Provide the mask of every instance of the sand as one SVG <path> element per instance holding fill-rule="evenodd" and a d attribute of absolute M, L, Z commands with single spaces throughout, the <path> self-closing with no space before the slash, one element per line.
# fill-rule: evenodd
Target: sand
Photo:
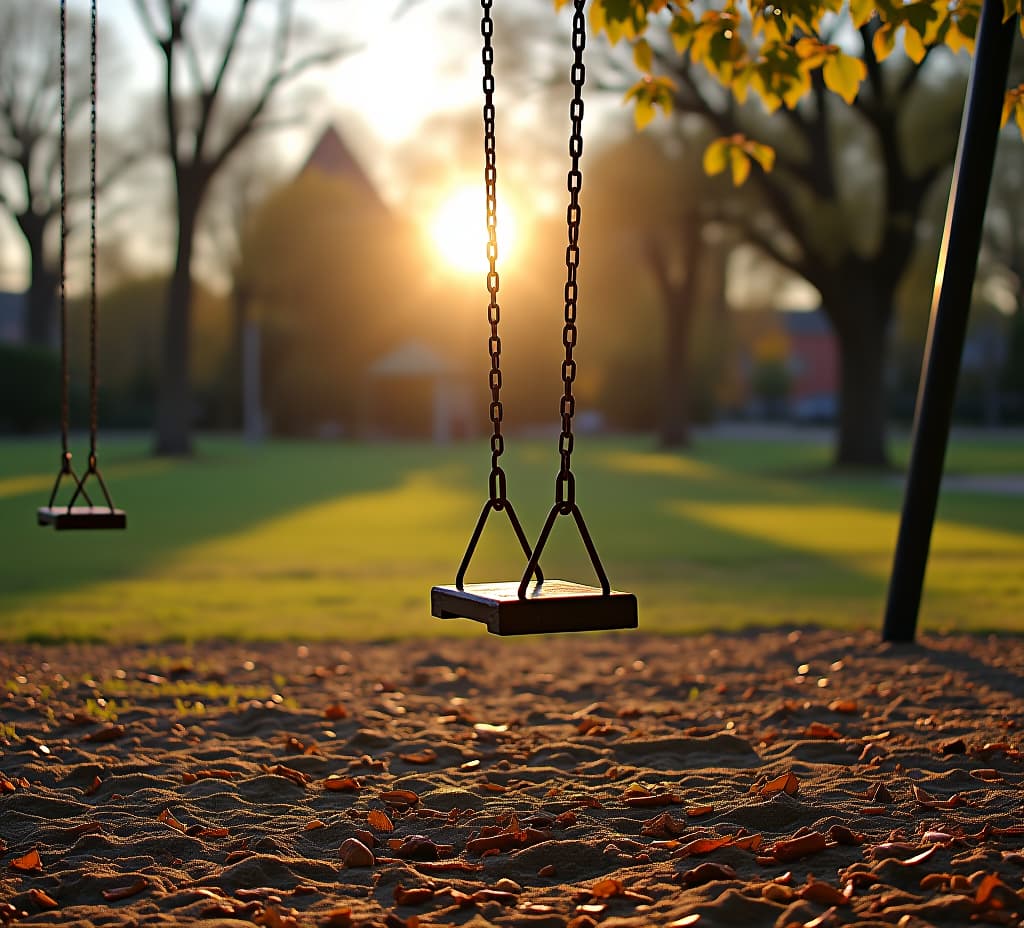
<path fill-rule="evenodd" d="M 1017 637 L 924 637 L 917 646 L 884 646 L 875 634 L 796 630 L 666 639 L 642 635 L 358 643 L 206 644 L 194 647 L 8 646 L 0 658 L 0 918 L 21 925 L 350 925 L 705 926 L 955 925 L 1024 923 L 1024 639 Z"/>

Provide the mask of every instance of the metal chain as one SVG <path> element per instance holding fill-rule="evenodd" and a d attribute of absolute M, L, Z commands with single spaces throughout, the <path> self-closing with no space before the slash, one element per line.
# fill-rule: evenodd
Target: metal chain
<path fill-rule="evenodd" d="M 98 355 L 97 342 L 98 338 L 97 285 L 97 83 L 97 0 L 92 0 L 91 8 L 90 59 L 90 161 L 89 165 L 90 241 L 90 291 L 89 295 L 90 319 L 90 447 L 89 468 L 95 470 L 98 423 Z"/>
<path fill-rule="evenodd" d="M 67 17 L 66 0 L 61 0 L 60 5 L 59 95 L 60 125 L 59 146 L 60 150 L 59 193 L 60 225 L 59 280 L 59 298 L 61 361 L 61 429 L 62 451 L 61 466 L 62 472 L 69 472 L 71 458 L 69 448 L 69 364 L 67 342 L 67 188 L 66 180 L 67 166 Z"/>
<path fill-rule="evenodd" d="M 494 57 L 492 38 L 494 25 L 491 15 L 492 0 L 481 0 L 483 14 L 481 20 L 483 77 L 482 82 L 484 97 L 483 113 L 485 162 L 486 218 L 488 235 L 487 252 L 489 267 L 486 282 L 490 298 L 487 313 L 490 329 L 488 344 L 491 366 L 489 373 L 489 384 L 491 395 L 489 414 L 493 429 L 491 439 L 491 470 L 489 478 L 490 501 L 498 511 L 506 504 L 507 491 L 506 476 L 498 461 L 504 450 L 504 438 L 502 432 L 503 408 L 500 398 L 502 375 L 500 368 L 501 342 L 499 334 L 500 308 L 498 300 L 499 276 L 497 269 L 498 248 L 497 239 L 497 210 L 496 187 L 497 182 L 493 61 Z"/>
<path fill-rule="evenodd" d="M 576 378 L 577 366 L 573 356 L 578 334 L 576 325 L 578 293 L 577 275 L 580 255 L 579 240 L 581 219 L 580 194 L 582 183 L 580 164 L 583 148 L 582 125 L 584 106 L 582 94 L 585 78 L 583 56 L 586 40 L 585 0 L 574 0 L 574 12 L 572 28 L 572 46 L 574 58 L 570 74 L 574 92 L 570 107 L 571 130 L 568 146 L 571 164 L 567 177 L 567 187 L 570 195 L 567 213 L 568 242 L 565 259 L 567 275 L 564 291 L 564 313 L 563 342 L 565 357 L 562 366 L 563 394 L 560 405 L 561 425 L 559 448 L 561 463 L 556 482 L 555 502 L 563 514 L 568 514 L 575 504 L 575 479 L 571 469 L 571 457 L 574 443 L 573 422 L 575 403 L 573 384 Z"/>

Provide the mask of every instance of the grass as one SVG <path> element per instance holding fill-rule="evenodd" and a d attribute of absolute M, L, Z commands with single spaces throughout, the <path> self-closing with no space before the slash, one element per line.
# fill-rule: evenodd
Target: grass
<path fill-rule="evenodd" d="M 104 472 L 117 502 L 130 516 L 125 533 L 57 533 L 34 526 L 34 508 L 46 501 L 58 455 L 50 443 L 6 441 L 0 446 L 0 640 L 197 640 L 216 637 L 316 639 L 479 633 L 472 623 L 431 620 L 427 600 L 431 584 L 450 582 L 487 489 L 487 452 L 483 445 L 273 443 L 256 451 L 228 439 L 206 439 L 193 461 L 155 460 L 142 440 L 109 441 L 101 447 Z M 828 446 L 815 441 L 705 439 L 688 455 L 658 452 L 648 439 L 583 439 L 577 445 L 579 501 L 614 587 L 638 593 L 643 629 L 673 633 L 769 624 L 811 623 L 850 628 L 880 625 L 901 500 L 901 482 L 897 475 L 868 476 L 830 471 Z M 941 501 L 921 618 L 925 629 L 1024 629 L 1024 496 L 946 488 Z M 536 532 L 551 500 L 557 463 L 552 442 L 512 442 L 505 458 L 510 495 L 530 535 Z M 1024 474 L 1024 439 L 954 439 L 946 470 L 963 474 Z M 502 519 L 490 525 L 468 579 L 517 579 L 523 564 L 507 526 Z M 568 520 L 560 521 L 545 556 L 546 574 L 585 581 L 593 575 Z"/>

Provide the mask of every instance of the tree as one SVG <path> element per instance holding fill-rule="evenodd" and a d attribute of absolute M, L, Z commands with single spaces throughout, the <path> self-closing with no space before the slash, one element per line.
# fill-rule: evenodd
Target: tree
<path fill-rule="evenodd" d="M 947 7 L 922 1 L 903 4 L 857 0 L 845 7 L 834 0 L 783 6 L 749 0 L 742 10 L 732 5 L 700 12 L 691 4 L 649 0 L 598 0 L 591 10 L 592 24 L 614 42 L 625 37 L 632 45 L 634 66 L 645 73 L 626 93 L 636 104 L 637 124 L 645 125 L 659 108 L 699 114 L 719 136 L 705 151 L 704 166 L 709 173 L 729 172 L 737 185 L 753 177 L 760 206 L 733 217 L 749 239 L 818 289 L 839 341 L 842 370 L 837 464 L 876 467 L 887 464 L 883 363 L 896 290 L 917 243 L 917 224 L 934 182 L 945 174 L 955 151 L 957 113 L 950 94 L 951 58 L 935 51 L 944 45 L 954 50 L 972 48 L 980 4 L 969 2 Z M 851 153 L 877 165 L 856 188 Z M 1007 96 L 1007 111 L 1024 124 L 1024 105 L 1019 87 Z M 906 56 L 890 56 L 897 36 L 902 35 Z M 761 107 L 741 105 L 750 97 L 759 99 Z M 764 111 L 783 114 L 780 121 L 765 118 Z M 909 144 L 914 139 L 928 138 L 927 146 Z M 1007 0 L 1007 13 L 1021 5 Z M 862 221 L 871 210 L 873 222 Z"/>
<path fill-rule="evenodd" d="M 25 334 L 30 345 L 51 347 L 55 337 L 55 296 L 59 275 L 48 246 L 49 230 L 60 212 L 60 108 L 59 35 L 56 5 L 32 0 L 8 0 L 0 8 L 0 169 L 0 207 L 12 216 L 28 251 L 29 277 Z M 69 152 L 68 203 L 72 208 L 90 195 L 84 171 L 74 168 L 87 163 L 83 155 L 88 143 L 87 127 L 82 120 L 90 100 L 89 75 L 88 22 L 69 10 L 67 17 L 67 81 L 66 114 Z M 134 161 L 134 154 L 116 157 L 98 176 L 96 192 L 100 193 Z M 97 40 L 104 42 L 104 62 L 115 60 L 106 33 Z"/>
<path fill-rule="evenodd" d="M 218 44 L 211 40 L 209 24 L 198 23 L 193 0 L 165 0 L 158 4 L 134 0 L 139 19 L 164 60 L 163 115 L 166 128 L 166 148 L 173 174 L 177 239 L 173 271 L 167 293 L 157 416 L 156 453 L 169 455 L 190 454 L 193 407 L 190 386 L 190 362 L 192 259 L 199 219 L 212 181 L 249 138 L 273 125 L 267 116 L 272 101 L 281 89 L 311 69 L 337 60 L 346 50 L 334 44 L 315 46 L 307 36 L 299 53 L 294 49 L 300 31 L 291 0 L 275 0 L 276 21 L 272 38 L 265 42 L 268 59 L 258 73 L 238 74 L 244 58 L 242 35 L 259 28 L 255 0 L 236 0 Z M 228 113 L 224 102 L 230 85 L 239 83 L 249 87 L 246 104 Z"/>
<path fill-rule="evenodd" d="M 699 154 L 701 137 L 680 134 L 669 139 L 653 135 L 639 136 L 603 150 L 589 171 L 591 194 L 588 219 L 597 250 L 608 251 L 608 257 L 591 263 L 594 274 L 622 278 L 616 259 L 628 253 L 646 273 L 662 316 L 661 352 L 663 356 L 659 431 L 661 444 L 666 447 L 688 446 L 695 391 L 694 349 L 695 325 L 701 313 L 722 309 L 722 261 L 715 255 L 720 246 L 709 240 L 719 231 L 714 224 L 724 201 L 735 197 L 724 184 L 702 177 Z M 605 294 L 615 281 L 602 281 L 599 292 Z"/>

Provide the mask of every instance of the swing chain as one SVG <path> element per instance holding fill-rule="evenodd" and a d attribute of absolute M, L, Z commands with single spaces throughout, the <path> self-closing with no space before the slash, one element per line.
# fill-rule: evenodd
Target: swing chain
<path fill-rule="evenodd" d="M 562 515 L 570 514 L 575 504 L 575 479 L 571 469 L 571 457 L 574 445 L 573 422 L 575 403 L 573 385 L 578 370 L 573 356 L 578 334 L 576 322 L 578 294 L 577 275 L 580 256 L 579 241 L 581 218 L 580 194 L 582 183 L 580 164 L 583 148 L 582 125 L 584 106 L 582 93 L 585 80 L 585 69 L 583 54 L 586 42 L 585 0 L 575 0 L 572 30 L 572 47 L 574 54 L 571 76 L 574 93 L 570 106 L 571 130 L 568 147 L 571 163 L 567 178 L 567 186 L 570 197 L 567 213 L 568 242 L 565 259 L 567 276 L 564 292 L 564 313 L 563 340 L 565 355 L 561 371 L 564 389 L 560 404 L 561 426 L 559 449 L 561 464 L 556 483 L 555 503 Z"/>
<path fill-rule="evenodd" d="M 60 188 L 59 197 L 60 219 L 59 284 L 59 313 L 61 356 L 61 431 L 62 453 L 61 474 L 72 474 L 69 446 L 69 376 L 67 326 L 67 240 L 68 236 L 66 171 L 67 167 L 67 15 L 66 0 L 61 0 L 60 9 L 59 95 L 60 129 L 59 145 L 60 153 Z"/>
<path fill-rule="evenodd" d="M 495 509 L 500 511 L 506 504 L 507 494 L 506 476 L 498 462 L 504 450 L 504 438 L 502 432 L 503 408 L 500 398 L 502 375 L 500 368 L 501 340 L 499 335 L 500 307 L 498 300 L 499 276 L 497 269 L 498 246 L 497 241 L 496 160 L 495 111 L 494 99 L 495 81 L 493 73 L 494 52 L 492 42 L 494 24 L 491 15 L 492 0 L 481 0 L 482 12 L 481 23 L 484 103 L 483 108 L 485 166 L 484 174 L 486 197 L 486 221 L 488 234 L 487 253 L 489 268 L 486 280 L 489 297 L 487 316 L 490 327 L 488 350 L 490 357 L 489 386 L 491 393 L 489 417 L 492 424 L 491 449 L 491 471 L 489 477 L 489 491 L 490 501 Z"/>
<path fill-rule="evenodd" d="M 94 473 L 96 466 L 96 453 L 98 426 L 98 365 L 97 258 L 97 101 L 97 50 L 98 22 L 97 0 L 91 1 L 90 64 L 90 159 L 89 164 L 90 240 L 90 289 L 89 293 L 90 305 L 90 437 L 89 470 Z"/>

